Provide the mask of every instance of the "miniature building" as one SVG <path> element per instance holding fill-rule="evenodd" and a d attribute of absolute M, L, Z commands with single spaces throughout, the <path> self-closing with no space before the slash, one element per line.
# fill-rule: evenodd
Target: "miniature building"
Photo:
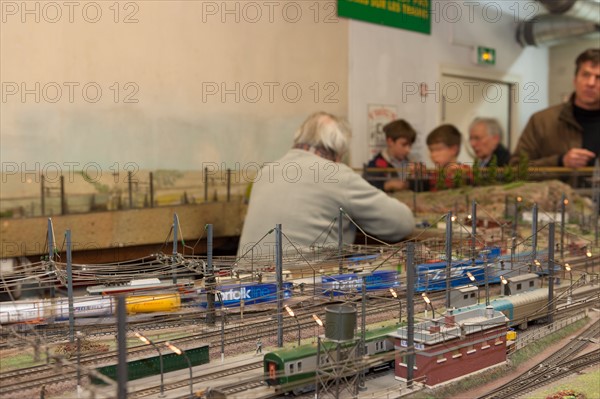
<path fill-rule="evenodd" d="M 450 302 L 453 307 L 459 308 L 477 304 L 478 302 L 478 287 L 474 285 L 468 285 L 466 286 L 462 286 L 452 290 L 450 296 Z"/>
<path fill-rule="evenodd" d="M 540 212 L 537 216 L 538 222 L 547 222 L 560 221 L 562 217 L 560 212 Z M 523 220 L 530 223 L 533 221 L 533 213 L 530 211 L 523 211 L 522 216 Z M 565 223 L 569 223 L 569 214 L 568 212 L 564 214 L 564 218 Z"/>
<path fill-rule="evenodd" d="M 444 316 L 415 325 L 414 335 L 415 349 L 415 364 L 413 376 L 415 380 L 423 380 L 425 385 L 430 387 L 449 382 L 506 362 L 506 344 L 507 318 L 500 312 L 489 307 L 470 310 L 463 313 L 454 314 L 450 311 Z M 396 354 L 396 361 L 395 372 L 396 379 L 406 380 L 407 374 L 406 362 L 407 356 L 404 350 L 407 346 L 407 327 L 399 328 L 396 333 L 388 335 L 394 339 Z"/>
<path fill-rule="evenodd" d="M 507 286 L 509 290 L 507 293 L 505 289 L 505 295 L 509 294 L 512 295 L 523 292 L 540 288 L 541 284 L 540 278 L 537 274 L 533 273 L 525 274 L 509 278 Z"/>

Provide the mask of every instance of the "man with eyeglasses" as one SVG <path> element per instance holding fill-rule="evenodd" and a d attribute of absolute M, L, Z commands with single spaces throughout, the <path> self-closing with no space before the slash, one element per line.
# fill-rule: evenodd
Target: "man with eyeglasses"
<path fill-rule="evenodd" d="M 491 118 L 476 118 L 471 124 L 469 128 L 469 142 L 475 154 L 476 160 L 480 167 L 486 167 L 490 165 L 495 156 L 496 165 L 500 167 L 508 165 L 510 158 L 510 152 L 501 144 L 502 136 L 502 129 L 497 119 Z"/>

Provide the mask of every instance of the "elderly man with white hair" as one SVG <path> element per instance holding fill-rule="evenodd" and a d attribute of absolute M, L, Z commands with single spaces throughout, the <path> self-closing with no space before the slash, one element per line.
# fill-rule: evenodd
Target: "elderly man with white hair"
<path fill-rule="evenodd" d="M 412 212 L 406 205 L 372 186 L 357 173 L 340 161 L 348 148 L 350 131 L 346 123 L 331 114 L 319 112 L 309 116 L 295 134 L 292 148 L 279 160 L 265 165 L 252 187 L 249 205 L 240 240 L 238 255 L 242 256 L 252 248 L 253 257 L 273 255 L 275 246 L 275 234 L 268 234 L 277 224 L 281 224 L 285 236 L 282 243 L 285 252 L 325 246 L 337 248 L 338 236 L 338 223 L 332 221 L 339 216 L 341 207 L 345 213 L 343 220 L 343 242 L 352 244 L 357 230 L 350 219 L 368 233 L 388 242 L 397 242 L 412 232 L 415 224 Z"/>
<path fill-rule="evenodd" d="M 501 167 L 508 165 L 510 158 L 510 152 L 501 144 L 502 136 L 502 129 L 497 119 L 491 118 L 476 118 L 471 124 L 469 128 L 469 142 L 475 154 L 479 166 L 484 167 L 488 166 L 495 155 L 497 166 Z"/>

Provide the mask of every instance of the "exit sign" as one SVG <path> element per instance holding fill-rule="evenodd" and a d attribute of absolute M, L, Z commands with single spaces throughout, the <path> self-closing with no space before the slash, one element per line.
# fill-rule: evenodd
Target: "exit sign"
<path fill-rule="evenodd" d="M 482 65 L 495 65 L 496 61 L 496 53 L 495 49 L 491 48 L 481 47 L 477 47 L 477 64 Z"/>

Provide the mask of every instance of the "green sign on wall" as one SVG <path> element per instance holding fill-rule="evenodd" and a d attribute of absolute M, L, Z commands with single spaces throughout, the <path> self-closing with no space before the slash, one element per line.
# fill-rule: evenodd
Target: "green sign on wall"
<path fill-rule="evenodd" d="M 487 48 L 479 46 L 477 49 L 477 63 L 481 65 L 495 65 L 496 61 L 496 53 L 495 49 L 491 48 Z"/>
<path fill-rule="evenodd" d="M 338 0 L 338 16 L 404 29 L 423 33 L 430 34 L 431 30 L 430 9 L 430 0 Z"/>

